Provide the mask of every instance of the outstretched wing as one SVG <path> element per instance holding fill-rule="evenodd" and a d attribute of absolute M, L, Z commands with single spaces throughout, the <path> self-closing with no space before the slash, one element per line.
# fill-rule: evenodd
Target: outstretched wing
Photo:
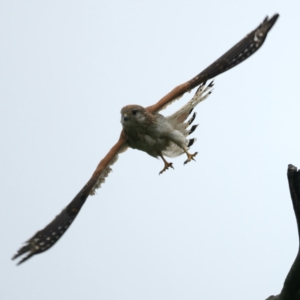
<path fill-rule="evenodd" d="M 46 251 L 56 243 L 66 231 L 75 219 L 89 195 L 93 195 L 95 193 L 95 189 L 99 188 L 100 186 L 111 171 L 111 166 L 115 163 L 118 158 L 118 154 L 125 151 L 127 148 L 126 142 L 122 132 L 118 141 L 111 149 L 103 159 L 101 160 L 91 178 L 75 197 L 60 214 L 56 216 L 54 220 L 43 229 L 39 231 L 31 238 L 27 241 L 23 247 L 19 249 L 17 253 L 12 258 L 13 260 L 23 255 L 27 255 L 18 262 L 18 265 L 27 260 L 34 255 Z"/>
<path fill-rule="evenodd" d="M 160 100 L 155 104 L 146 108 L 151 113 L 155 113 L 163 109 L 177 99 L 182 96 L 185 92 L 189 91 L 200 84 L 208 80 L 213 78 L 222 73 L 234 67 L 242 62 L 254 53 L 261 47 L 265 40 L 268 33 L 275 23 L 279 16 L 279 14 L 276 14 L 271 18 L 269 20 L 267 16 L 262 23 L 255 29 L 251 32 L 243 39 L 229 50 L 223 55 L 204 70 L 196 76 L 190 80 L 176 87 L 169 93 Z"/>

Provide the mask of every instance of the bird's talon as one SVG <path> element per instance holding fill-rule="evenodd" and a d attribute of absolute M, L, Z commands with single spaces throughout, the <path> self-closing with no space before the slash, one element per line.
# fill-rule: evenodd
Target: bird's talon
<path fill-rule="evenodd" d="M 196 161 L 194 157 L 199 153 L 197 152 L 196 152 L 193 154 L 187 153 L 188 159 L 183 163 L 186 164 L 192 160 Z"/>
<path fill-rule="evenodd" d="M 174 169 L 173 164 L 174 163 L 171 163 L 165 162 L 165 166 L 164 169 L 159 172 L 159 176 L 161 174 L 168 169 L 169 169 L 170 166 L 173 170 Z"/>

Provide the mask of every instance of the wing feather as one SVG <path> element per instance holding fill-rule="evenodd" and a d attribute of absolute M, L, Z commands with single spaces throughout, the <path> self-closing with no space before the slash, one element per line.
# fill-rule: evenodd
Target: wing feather
<path fill-rule="evenodd" d="M 123 130 L 118 141 L 100 162 L 89 181 L 86 184 L 74 198 L 57 217 L 43 229 L 39 231 L 22 246 L 12 258 L 13 260 L 23 255 L 25 255 L 18 263 L 18 265 L 24 262 L 34 255 L 44 252 L 54 245 L 62 236 L 73 222 L 89 195 L 93 195 L 95 191 L 105 180 L 105 179 L 111 171 L 111 166 L 118 160 L 118 154 L 124 152 L 127 148 L 127 147 L 123 132 Z"/>
<path fill-rule="evenodd" d="M 118 158 L 118 154 L 126 150 L 127 146 L 123 131 L 118 141 L 101 161 L 90 179 L 82 189 L 60 214 L 50 223 L 43 229 L 39 231 L 31 238 L 27 241 L 23 247 L 19 249 L 12 259 L 25 255 L 18 263 L 19 265 L 34 255 L 41 253 L 47 250 L 55 244 L 67 230 L 78 214 L 89 195 L 95 194 L 95 190 L 99 188 L 111 171 L 111 166 L 115 163 Z M 147 110 L 151 113 L 156 113 L 164 108 L 180 97 L 186 92 L 214 77 L 234 67 L 257 51 L 263 43 L 269 31 L 275 23 L 279 15 L 275 14 L 271 19 L 266 18 L 261 25 L 254 30 L 217 60 L 196 76 L 190 80 L 176 87 L 154 105 L 147 107 Z M 185 119 L 191 111 L 187 109 L 183 114 L 181 110 L 180 119 Z M 178 116 L 174 116 L 176 119 Z"/>
<path fill-rule="evenodd" d="M 236 66 L 245 60 L 257 51 L 261 47 L 264 42 L 266 38 L 268 33 L 275 23 L 279 16 L 279 14 L 275 14 L 275 15 L 269 19 L 267 16 L 260 25 L 218 59 L 210 65 L 204 70 L 196 76 L 190 80 L 176 87 L 170 92 L 161 99 L 155 104 L 146 108 L 151 113 L 156 113 L 165 108 L 184 94 L 197 86 L 202 83 L 217 76 L 222 73 Z"/>

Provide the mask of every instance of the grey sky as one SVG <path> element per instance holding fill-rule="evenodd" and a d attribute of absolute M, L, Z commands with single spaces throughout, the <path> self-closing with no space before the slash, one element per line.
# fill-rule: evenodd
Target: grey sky
<path fill-rule="evenodd" d="M 285 277 L 297 253 L 297 232 L 285 172 L 289 163 L 300 166 L 299 113 L 300 28 L 299 1 L 97 1 L 1 1 L 0 5 L 0 69 L 1 203 L 0 216 L 1 238 L 0 298 L 5 300 L 28 299 L 126 299 L 131 300 L 156 299 L 259 300 L 280 292 Z M 53 248 L 18 267 L 10 259 L 23 242 L 51 221 L 71 200 L 88 180 L 100 160 L 117 140 L 121 128 L 119 111 L 124 105 L 136 103 L 145 106 L 154 103 L 177 85 L 191 78 L 206 67 L 257 26 L 265 16 L 278 12 L 280 17 L 260 50 L 246 62 L 216 78 L 214 93 L 196 109 L 199 126 L 193 135 L 199 139 L 192 149 L 198 152 L 197 162 L 183 166 L 184 156 L 172 160 L 175 168 L 159 176 L 163 163 L 137 150 L 129 150 L 120 156 L 106 182 L 94 197 L 89 198 L 75 222 L 60 241 Z M 162 113 L 169 115 L 193 96 L 191 92 Z"/>

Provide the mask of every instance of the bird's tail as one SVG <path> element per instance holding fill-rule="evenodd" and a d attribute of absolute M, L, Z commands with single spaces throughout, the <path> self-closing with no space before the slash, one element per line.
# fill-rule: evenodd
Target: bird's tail
<path fill-rule="evenodd" d="M 194 96 L 189 102 L 176 112 L 172 115 L 167 117 L 168 123 L 175 129 L 181 132 L 184 136 L 188 136 L 195 131 L 199 124 L 192 125 L 196 117 L 196 112 L 192 113 L 194 109 L 198 104 L 206 99 L 212 92 L 214 84 L 213 81 L 207 85 L 204 83 L 200 85 L 196 92 Z M 180 155 L 184 153 L 183 149 L 182 149 L 173 143 L 162 153 L 169 157 L 175 157 Z M 187 148 L 191 147 L 196 141 L 196 138 L 186 139 L 186 144 Z M 188 121 L 185 120 L 192 114 L 192 115 Z"/>

